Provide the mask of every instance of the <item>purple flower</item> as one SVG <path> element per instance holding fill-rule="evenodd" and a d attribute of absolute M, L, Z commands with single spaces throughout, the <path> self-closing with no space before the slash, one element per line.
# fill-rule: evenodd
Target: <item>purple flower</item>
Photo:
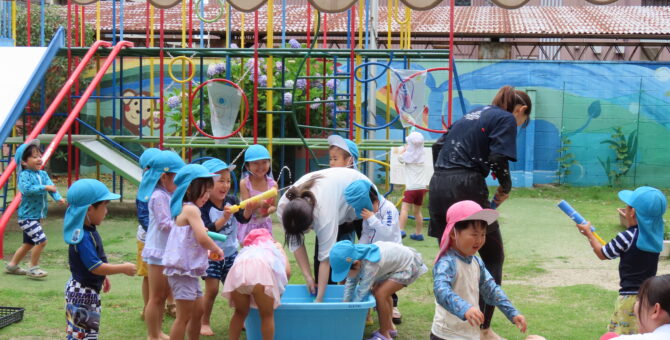
<path fill-rule="evenodd" d="M 317 109 L 319 108 L 321 104 L 319 103 L 312 103 L 311 105 L 310 103 L 310 108 L 313 109 Z M 321 100 L 320 98 L 314 98 L 313 101 L 317 101 L 317 102 Z"/>
<path fill-rule="evenodd" d="M 244 67 L 246 68 L 244 69 L 251 69 L 253 67 L 254 63 L 254 59 L 248 59 L 245 63 Z"/>
<path fill-rule="evenodd" d="M 230 46 L 230 48 L 236 48 L 234 49 L 239 48 L 237 44 L 235 43 L 231 43 Z"/>
<path fill-rule="evenodd" d="M 211 78 L 215 77 L 216 75 L 225 73 L 226 69 L 226 67 L 224 63 L 219 63 L 217 64 L 210 64 L 207 71 L 207 75 Z"/>
<path fill-rule="evenodd" d="M 306 79 L 298 79 L 296 85 L 297 88 L 303 90 L 306 88 Z"/>
<path fill-rule="evenodd" d="M 181 97 L 179 96 L 173 96 L 169 98 L 168 97 L 167 103 L 169 108 L 175 110 L 173 109 L 178 109 L 181 105 Z"/>
<path fill-rule="evenodd" d="M 283 66 L 284 66 L 282 62 L 281 61 L 277 61 L 275 64 L 275 68 L 279 71 L 283 71 Z"/>
<path fill-rule="evenodd" d="M 289 88 L 292 88 L 294 84 L 294 81 L 292 80 L 286 80 L 285 82 L 285 86 Z"/>
<path fill-rule="evenodd" d="M 293 96 L 291 92 L 285 92 L 283 98 L 284 105 L 289 106 L 292 104 Z"/>
<path fill-rule="evenodd" d="M 266 87 L 267 85 L 267 76 L 265 75 L 260 75 L 258 78 L 258 86 L 262 87 Z"/>
<path fill-rule="evenodd" d="M 331 90 L 332 90 L 337 86 L 337 82 L 336 79 L 331 79 L 326 82 L 326 86 Z"/>
<path fill-rule="evenodd" d="M 302 47 L 300 43 L 295 39 L 291 39 L 289 42 L 290 47 L 295 49 L 300 48 Z"/>
<path fill-rule="evenodd" d="M 335 103 L 333 102 L 327 102 L 326 105 L 327 108 L 332 109 L 335 105 Z M 334 100 L 333 96 L 328 96 L 326 100 L 329 101 L 330 101 Z"/>

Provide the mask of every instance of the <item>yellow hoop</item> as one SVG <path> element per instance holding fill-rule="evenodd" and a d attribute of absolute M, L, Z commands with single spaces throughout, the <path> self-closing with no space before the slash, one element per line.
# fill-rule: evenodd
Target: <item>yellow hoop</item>
<path fill-rule="evenodd" d="M 169 75 L 172 79 L 174 81 L 181 84 L 190 82 L 193 79 L 195 75 L 195 66 L 193 60 L 185 56 L 178 56 L 178 57 L 171 59 L 169 64 L 168 71 Z M 190 65 L 192 70 L 191 74 L 185 79 L 179 79 L 174 76 L 172 69 L 174 63 L 179 60 L 183 60 L 187 61 Z"/>

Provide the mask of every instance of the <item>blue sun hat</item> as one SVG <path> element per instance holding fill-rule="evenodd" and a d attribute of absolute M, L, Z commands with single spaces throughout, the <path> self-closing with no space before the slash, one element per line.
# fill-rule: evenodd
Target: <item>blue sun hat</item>
<path fill-rule="evenodd" d="M 271 159 L 269 152 L 264 146 L 257 144 L 249 146 L 245 152 L 244 157 L 244 162 L 250 162 L 254 161 L 267 159 Z"/>
<path fill-rule="evenodd" d="M 185 165 L 180 156 L 174 152 L 166 150 L 162 150 L 149 159 L 147 165 L 149 169 L 144 172 L 137 194 L 137 200 L 144 202 L 148 202 L 160 178 L 163 173 L 176 173 Z"/>
<path fill-rule="evenodd" d="M 65 243 L 75 245 L 80 243 L 83 238 L 83 226 L 85 222 L 85 217 L 88 210 L 89 206 L 95 203 L 103 201 L 120 199 L 120 195 L 111 193 L 105 185 L 99 181 L 94 179 L 80 179 L 71 185 L 67 193 L 68 207 L 65 213 L 63 225 L 63 235 Z"/>
<path fill-rule="evenodd" d="M 627 190 L 623 190 L 618 193 L 618 197 L 625 203 L 635 209 L 635 213 L 639 229 L 639 234 L 636 245 L 641 250 L 654 253 L 660 253 L 663 247 L 663 239 L 664 225 L 663 216 L 667 207 L 667 201 L 665 195 L 659 190 L 655 188 L 647 186 L 642 186 L 633 191 Z"/>
<path fill-rule="evenodd" d="M 372 202 L 370 198 L 370 190 L 373 184 L 367 180 L 361 179 L 354 181 L 345 188 L 344 194 L 346 202 L 353 207 L 358 218 L 362 218 L 361 213 L 364 208 L 371 211 L 373 210 Z"/>
<path fill-rule="evenodd" d="M 215 158 L 212 158 L 202 163 L 202 165 L 208 169 L 211 173 L 217 173 L 220 171 L 227 170 L 232 171 L 237 167 L 234 165 L 229 165 L 223 161 L 219 159 Z"/>
<path fill-rule="evenodd" d="M 358 146 L 350 139 L 346 139 L 338 135 L 330 135 L 327 139 L 329 146 L 335 146 L 349 153 L 353 159 L 353 164 L 356 168 L 359 155 Z"/>
<path fill-rule="evenodd" d="M 381 257 L 380 251 L 378 246 L 373 244 L 354 244 L 350 241 L 346 240 L 335 243 L 329 254 L 329 260 L 332 271 L 332 281 L 339 282 L 345 279 L 354 261 L 359 260 L 365 260 L 376 263 L 380 261 Z"/>
<path fill-rule="evenodd" d="M 17 148 L 15 154 L 14 159 L 17 165 L 17 171 L 16 169 L 17 174 L 21 172 L 23 170 L 21 162 L 22 162 L 22 158 L 25 151 L 28 147 L 32 145 L 36 145 L 38 148 L 40 145 L 40 141 L 37 139 L 33 139 L 31 140 L 26 142 Z"/>
<path fill-rule="evenodd" d="M 204 166 L 199 164 L 188 164 L 180 169 L 177 173 L 174 179 L 174 182 L 177 187 L 170 200 L 170 206 L 171 216 L 174 218 L 180 214 L 182 210 L 183 199 L 186 192 L 192 181 L 198 178 L 209 178 L 217 176 L 217 175 L 213 173 Z"/>
<path fill-rule="evenodd" d="M 140 168 L 144 170 L 149 166 L 149 162 L 151 161 L 153 157 L 159 154 L 160 154 L 161 150 L 157 148 L 146 148 L 148 149 L 144 150 L 139 159 L 139 164 Z"/>

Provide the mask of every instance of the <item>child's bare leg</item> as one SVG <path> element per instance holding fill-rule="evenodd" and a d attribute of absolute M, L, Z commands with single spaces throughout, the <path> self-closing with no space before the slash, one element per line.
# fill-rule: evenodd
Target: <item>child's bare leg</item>
<path fill-rule="evenodd" d="M 413 205 L 414 209 L 415 223 L 416 227 L 415 234 L 422 234 L 423 232 L 423 225 L 422 206 L 418 205 Z"/>
<path fill-rule="evenodd" d="M 399 219 L 399 226 L 400 230 L 405 230 L 406 225 L 408 217 L 409 205 L 411 205 L 405 202 L 401 202 L 401 209 Z"/>
<path fill-rule="evenodd" d="M 256 285 L 252 293 L 258 309 L 261 321 L 261 330 L 262 336 L 264 340 L 272 340 L 274 337 L 275 326 L 274 321 L 274 299 L 264 293 L 264 287 L 261 285 Z"/>
<path fill-rule="evenodd" d="M 187 325 L 191 318 L 193 312 L 194 306 L 194 300 L 176 300 L 177 308 L 177 316 L 171 328 L 170 335 L 170 340 L 181 340 L 185 338 L 185 334 Z"/>
<path fill-rule="evenodd" d="M 387 338 L 391 338 L 390 331 L 393 330 L 392 315 L 392 302 L 391 295 L 404 287 L 404 286 L 391 280 L 386 280 L 378 285 L 374 292 L 374 295 L 376 299 L 377 307 L 377 312 L 379 317 L 380 329 L 380 333 Z"/>
<path fill-rule="evenodd" d="M 391 321 L 393 317 L 393 299 L 392 295 L 389 295 L 387 303 L 391 306 Z M 392 323 L 391 322 L 392 330 L 395 330 L 396 328 L 394 324 Z"/>
<path fill-rule="evenodd" d="M 14 266 L 18 265 L 21 261 L 34 246 L 35 245 L 24 243 L 17 249 L 17 250 L 8 264 L 10 266 Z"/>
<path fill-rule="evenodd" d="M 145 309 L 145 322 L 147 326 L 148 336 L 148 340 L 158 340 L 162 338 L 161 335 L 162 331 L 161 329 L 163 312 L 165 308 L 165 301 L 170 290 L 166 277 L 163 273 L 164 267 L 159 265 L 148 265 L 149 300 Z"/>
<path fill-rule="evenodd" d="M 239 340 L 244 324 L 244 322 L 249 312 L 250 306 L 250 295 L 242 294 L 237 291 L 233 291 L 231 294 L 231 301 L 235 308 L 234 313 L 231 319 L 229 329 L 229 340 Z"/>
<path fill-rule="evenodd" d="M 42 242 L 42 243 L 35 245 L 32 249 L 30 265 L 32 267 L 38 266 L 39 265 L 39 261 L 41 254 L 47 243 L 47 241 Z"/>
<path fill-rule="evenodd" d="M 149 299 L 149 283 L 148 276 L 144 276 L 142 282 L 142 286 L 141 288 L 144 306 L 144 308 L 145 310 L 148 303 Z M 143 316 L 144 314 L 144 310 L 143 311 Z"/>
<path fill-rule="evenodd" d="M 215 278 L 209 278 L 209 277 L 205 279 L 205 289 L 203 301 L 203 313 L 202 317 L 201 324 L 200 334 L 204 336 L 210 336 L 215 335 L 211 328 L 210 323 L 211 314 L 215 300 L 219 290 L 219 284 L 220 280 Z"/>
<path fill-rule="evenodd" d="M 203 298 L 199 297 L 194 301 L 193 308 L 190 319 L 188 323 L 187 331 L 189 340 L 198 340 L 200 336 L 201 324 L 202 317 L 203 313 Z"/>

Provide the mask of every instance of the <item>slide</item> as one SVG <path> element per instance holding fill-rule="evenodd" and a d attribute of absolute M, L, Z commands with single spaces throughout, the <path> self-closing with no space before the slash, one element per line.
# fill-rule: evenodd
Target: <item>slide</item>
<path fill-rule="evenodd" d="M 9 135 L 17 120 L 21 115 L 31 96 L 40 83 L 57 53 L 64 45 L 65 30 L 61 28 L 55 34 L 48 47 L 0 47 L 0 96 L 3 100 L 0 100 L 0 144 L 2 144 Z"/>
<path fill-rule="evenodd" d="M 93 139 L 88 140 L 83 140 L 75 141 L 74 145 L 82 151 L 94 158 L 100 163 L 115 171 L 121 176 L 134 184 L 139 186 L 142 175 L 142 170 L 139 166 L 137 161 L 131 159 L 117 150 L 111 147 L 107 144 L 99 140 Z"/>

